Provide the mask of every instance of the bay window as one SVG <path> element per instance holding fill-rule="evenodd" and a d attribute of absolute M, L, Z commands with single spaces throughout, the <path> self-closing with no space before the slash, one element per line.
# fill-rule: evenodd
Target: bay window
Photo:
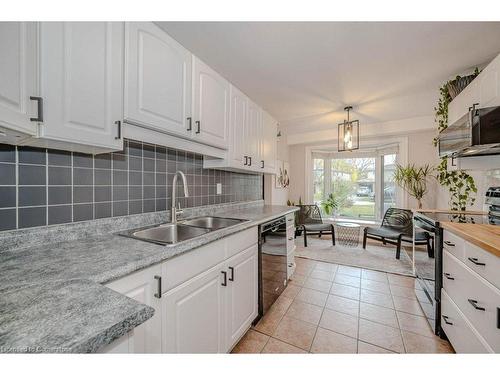
<path fill-rule="evenodd" d="M 334 215 L 341 218 L 364 220 L 380 220 L 387 209 L 396 205 L 398 190 L 393 179 L 394 170 L 397 160 L 397 148 L 388 148 L 382 151 L 350 153 L 312 152 L 312 182 L 313 192 L 312 201 L 320 206 L 331 193 L 338 204 Z"/>

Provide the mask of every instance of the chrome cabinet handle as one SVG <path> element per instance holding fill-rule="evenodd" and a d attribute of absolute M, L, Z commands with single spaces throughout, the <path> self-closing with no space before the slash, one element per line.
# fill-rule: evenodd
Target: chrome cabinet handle
<path fill-rule="evenodd" d="M 476 265 L 484 266 L 487 264 L 478 261 L 478 258 L 468 257 L 468 260 L 472 262 L 472 263 Z"/>
<path fill-rule="evenodd" d="M 231 272 L 229 277 L 229 281 L 234 281 L 234 268 L 232 267 L 228 267 L 230 271 Z"/>
<path fill-rule="evenodd" d="M 450 318 L 448 316 L 442 315 L 444 322 L 449 325 L 453 325 L 453 323 L 447 320 Z"/>
<path fill-rule="evenodd" d="M 289 238 L 287 239 L 291 241 L 295 239 L 293 237 L 289 237 Z"/>
<path fill-rule="evenodd" d="M 456 279 L 449 274 L 451 273 L 444 273 L 444 276 L 449 280 L 454 280 Z"/>
<path fill-rule="evenodd" d="M 196 129 L 195 133 L 198 134 L 201 132 L 201 126 L 200 121 L 195 121 L 196 127 L 197 125 L 197 131 Z"/>
<path fill-rule="evenodd" d="M 444 241 L 445 244 L 451 247 L 455 247 L 455 244 L 449 241 Z"/>
<path fill-rule="evenodd" d="M 478 301 L 477 300 L 469 299 L 468 300 L 468 301 L 476 310 L 485 311 L 485 308 L 478 305 L 477 306 Z"/>
<path fill-rule="evenodd" d="M 34 96 L 30 96 L 30 100 L 34 100 L 37 101 L 37 117 L 30 118 L 30 121 L 39 122 L 43 122 L 43 98 L 41 97 Z"/>
<path fill-rule="evenodd" d="M 187 117 L 188 124 L 187 131 L 192 131 L 192 119 L 191 117 Z"/>
<path fill-rule="evenodd" d="M 155 275 L 154 278 L 155 279 L 157 280 L 157 293 L 154 294 L 154 298 L 155 297 L 159 299 L 160 299 L 162 295 L 162 289 L 161 280 L 162 280 L 161 276 L 159 276 Z"/>
<path fill-rule="evenodd" d="M 117 136 L 115 136 L 116 141 L 117 140 L 121 139 L 121 122 L 122 121 L 118 120 L 114 122 L 117 126 Z"/>

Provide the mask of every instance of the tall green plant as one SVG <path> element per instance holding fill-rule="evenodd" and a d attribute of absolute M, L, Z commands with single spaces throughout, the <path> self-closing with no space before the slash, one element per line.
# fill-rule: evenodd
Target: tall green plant
<path fill-rule="evenodd" d="M 428 190 L 427 185 L 428 180 L 435 168 L 427 164 L 423 166 L 418 167 L 413 164 L 407 165 L 406 167 L 397 164 L 394 174 L 394 181 L 401 187 L 417 200 L 419 209 L 422 209 L 422 200 Z"/>
<path fill-rule="evenodd" d="M 327 215 L 331 215 L 331 213 L 335 211 L 339 206 L 340 202 L 336 196 L 332 193 L 330 193 L 325 201 L 321 202 L 321 205 L 324 211 Z"/>
<path fill-rule="evenodd" d="M 465 211 L 468 206 L 472 205 L 475 201 L 475 194 L 477 190 L 473 177 L 462 170 L 448 170 L 448 159 L 444 156 L 436 169 L 437 173 L 437 179 L 440 184 L 448 189 L 450 196 L 449 204 L 451 209 Z M 434 108 L 435 112 L 435 121 L 437 124 L 439 134 L 448 127 L 448 106 L 452 99 L 448 90 L 448 81 L 439 89 L 440 95 L 437 106 Z M 433 141 L 434 146 L 438 146 L 438 136 Z M 476 76 L 479 74 L 479 70 L 476 68 L 473 74 Z M 461 78 L 458 75 L 456 79 Z"/>

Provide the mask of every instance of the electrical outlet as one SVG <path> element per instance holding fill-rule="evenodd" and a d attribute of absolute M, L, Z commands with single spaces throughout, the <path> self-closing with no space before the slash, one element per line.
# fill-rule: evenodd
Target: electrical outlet
<path fill-rule="evenodd" d="M 217 195 L 221 195 L 222 193 L 222 185 L 221 183 L 217 183 L 216 186 L 216 193 Z"/>

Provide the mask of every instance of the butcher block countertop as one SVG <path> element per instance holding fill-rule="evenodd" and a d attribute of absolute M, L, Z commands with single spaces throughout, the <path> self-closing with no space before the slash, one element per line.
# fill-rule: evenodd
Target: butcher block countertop
<path fill-rule="evenodd" d="M 449 231 L 493 254 L 500 257 L 500 226 L 484 224 L 455 223 L 453 222 L 441 222 L 440 225 L 444 229 Z"/>

